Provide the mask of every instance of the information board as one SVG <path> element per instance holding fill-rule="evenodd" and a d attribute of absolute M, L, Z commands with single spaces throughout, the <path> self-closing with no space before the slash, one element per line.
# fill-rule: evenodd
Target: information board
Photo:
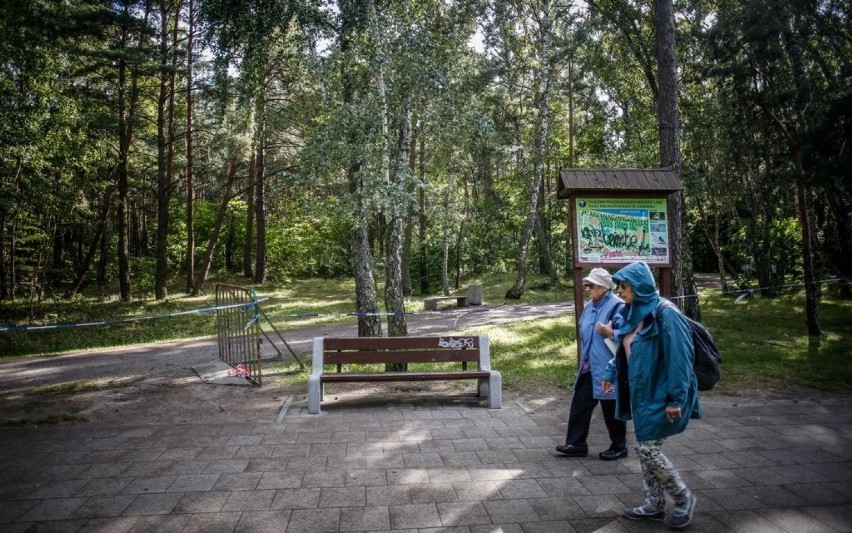
<path fill-rule="evenodd" d="M 663 198 L 599 198 L 575 197 L 577 260 L 578 264 L 625 263 L 641 260 L 653 265 L 670 264 L 668 223 L 667 222 L 667 201 Z"/>

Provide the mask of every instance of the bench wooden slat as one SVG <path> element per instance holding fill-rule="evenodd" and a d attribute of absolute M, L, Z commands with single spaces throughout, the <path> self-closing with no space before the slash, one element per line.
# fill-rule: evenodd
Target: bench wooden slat
<path fill-rule="evenodd" d="M 478 336 L 454 336 L 418 337 L 363 337 L 341 338 L 324 338 L 324 350 L 327 352 L 335 350 L 374 350 L 389 349 L 393 350 L 410 349 L 469 349 L 476 350 L 480 348 Z"/>
<path fill-rule="evenodd" d="M 479 360 L 478 352 L 468 351 L 418 351 L 412 350 L 399 352 L 381 351 L 326 351 L 324 353 L 324 364 L 348 364 L 394 363 L 415 362 L 466 362 Z"/>
<path fill-rule="evenodd" d="M 488 398 L 488 408 L 500 409 L 502 393 L 502 377 L 500 373 L 491 369 L 489 344 L 487 336 L 440 336 L 436 337 L 414 337 L 314 338 L 312 372 L 308 379 L 308 413 L 319 414 L 321 409 L 323 382 L 378 382 L 452 380 L 471 379 L 477 381 L 477 394 Z M 447 369 L 383 372 L 348 371 L 344 366 L 375 364 L 382 363 L 461 363 L 461 369 Z M 325 372 L 325 365 L 336 365 L 337 372 Z M 468 368 L 469 363 L 477 364 L 476 369 Z"/>
<path fill-rule="evenodd" d="M 473 379 L 485 378 L 489 377 L 490 372 L 486 371 L 431 371 L 427 372 L 399 372 L 361 373 L 353 372 L 331 373 L 324 373 L 321 381 L 330 382 L 386 382 L 409 381 L 424 381 L 435 380 L 439 381 L 450 380 Z"/>

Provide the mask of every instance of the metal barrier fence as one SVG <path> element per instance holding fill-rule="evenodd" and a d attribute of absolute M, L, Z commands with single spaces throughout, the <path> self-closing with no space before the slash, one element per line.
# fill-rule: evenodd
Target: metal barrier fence
<path fill-rule="evenodd" d="M 262 371 L 260 357 L 261 332 L 260 327 L 261 310 L 254 290 L 232 285 L 216 284 L 217 327 L 219 358 L 239 371 L 247 372 L 246 376 L 258 385 L 262 385 Z"/>

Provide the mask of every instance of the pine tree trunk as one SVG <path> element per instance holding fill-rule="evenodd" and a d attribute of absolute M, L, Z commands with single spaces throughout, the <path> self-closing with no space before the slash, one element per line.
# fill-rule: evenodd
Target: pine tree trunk
<path fill-rule="evenodd" d="M 194 182 L 193 111 L 193 80 L 195 16 L 194 0 L 188 0 L 187 17 L 188 28 L 187 33 L 186 93 L 186 133 L 185 137 L 186 163 L 186 229 L 187 233 L 185 266 L 186 270 L 185 291 L 190 294 L 194 285 L 195 253 L 194 206 L 195 199 Z"/>
<path fill-rule="evenodd" d="M 133 137 L 134 125 L 139 97 L 139 89 L 138 84 L 139 74 L 136 69 L 129 66 L 126 57 L 122 55 L 118 61 L 117 107 L 119 135 L 118 142 L 118 156 L 117 175 L 118 203 L 116 216 L 118 237 L 117 250 L 119 273 L 120 299 L 125 302 L 131 301 L 131 283 L 129 259 L 129 215 L 128 208 L 129 180 L 127 164 Z M 120 46 L 123 50 L 129 48 L 130 30 L 129 26 L 121 26 Z M 130 19 L 130 2 L 125 1 L 123 9 L 125 18 Z M 150 6 L 146 6 L 143 27 L 147 27 Z M 130 75 L 129 96 L 127 94 L 128 89 L 127 80 L 128 73 Z M 139 39 L 141 43 L 143 37 L 140 31 Z"/>
<path fill-rule="evenodd" d="M 672 0 L 655 0 L 655 18 L 656 52 L 659 81 L 658 98 L 658 119 L 660 139 L 660 158 L 662 167 L 672 169 L 680 180 L 682 169 L 680 143 L 680 126 L 678 106 L 677 62 L 675 44 L 674 13 Z M 672 284 L 674 296 L 696 295 L 696 288 L 694 283 L 688 233 L 685 224 L 684 200 L 682 190 L 669 195 L 672 216 L 670 222 L 671 239 L 670 248 L 672 259 Z M 682 298 L 684 312 L 693 319 L 700 320 L 700 309 L 697 297 Z"/>
<path fill-rule="evenodd" d="M 246 192 L 246 201 L 247 205 L 246 222 L 243 259 L 243 275 L 247 278 L 253 278 L 253 262 L 252 262 L 254 246 L 254 221 L 255 217 L 254 206 L 255 195 L 254 190 L 257 170 L 256 157 L 256 151 L 253 151 L 249 164 L 249 170 L 248 177 L 249 183 Z"/>
<path fill-rule="evenodd" d="M 124 59 L 120 59 L 119 71 L 118 92 L 119 137 L 118 142 L 119 147 L 117 176 L 118 182 L 118 203 L 116 216 L 118 237 L 117 252 L 119 271 L 120 299 L 125 302 L 129 302 L 131 298 L 131 287 L 128 252 L 128 213 L 127 208 L 129 184 L 128 179 L 127 160 L 130 143 L 128 131 L 130 127 L 126 114 L 125 94 L 126 86 L 126 73 L 127 67 Z"/>
<path fill-rule="evenodd" d="M 16 299 L 17 291 L 17 243 L 18 229 L 17 216 L 12 217 L 10 236 L 9 257 L 8 267 L 9 275 L 9 298 L 14 301 Z"/>
<path fill-rule="evenodd" d="M 814 338 L 821 336 L 821 328 L 819 322 L 819 288 L 816 282 L 814 271 L 811 228 L 807 198 L 801 164 L 801 154 L 796 152 L 797 168 L 798 173 L 797 180 L 797 198 L 802 237 L 802 248 L 806 303 L 806 321 L 809 337 Z"/>
<path fill-rule="evenodd" d="M 852 287 L 849 282 L 852 277 L 852 206 L 848 195 L 837 182 L 831 182 L 826 185 L 825 199 L 835 221 L 835 231 L 837 238 L 838 253 L 831 254 L 830 258 L 841 279 L 840 284 L 840 296 L 844 299 L 852 299 Z"/>
<path fill-rule="evenodd" d="M 801 141 L 788 133 L 781 121 L 776 121 L 787 136 L 793 164 L 796 171 L 796 181 L 799 218 L 802 236 L 802 255 L 806 302 L 806 322 L 809 336 L 812 340 L 822 335 L 819 323 L 819 291 L 814 270 L 810 216 L 804 179 L 804 165 Z M 789 3 L 785 0 L 776 0 L 776 8 L 781 30 L 782 41 L 789 61 L 796 90 L 796 113 L 805 124 L 799 125 L 804 131 L 813 126 L 807 123 L 812 120 L 807 109 L 811 102 L 810 85 L 804 70 L 801 47 L 797 37 L 793 30 Z"/>
<path fill-rule="evenodd" d="M 99 293 L 103 295 L 106 284 L 107 268 L 111 254 L 110 255 L 112 235 L 112 220 L 108 217 L 104 226 L 104 231 L 101 240 L 96 271 L 96 283 L 99 289 Z"/>
<path fill-rule="evenodd" d="M 154 289 L 156 300 L 164 300 L 167 296 L 166 281 L 167 276 L 169 209 L 169 204 L 171 188 L 171 173 L 167 163 L 169 147 L 167 116 L 169 115 L 168 105 L 170 100 L 169 81 L 170 76 L 169 51 L 169 17 L 168 8 L 165 3 L 160 1 L 160 35 L 159 58 L 160 63 L 159 82 L 159 94 L 157 111 L 157 215 Z"/>
<path fill-rule="evenodd" d="M 7 273 L 6 250 L 6 209 L 0 209 L 0 301 L 6 300 L 9 293 L 7 286 Z"/>
<path fill-rule="evenodd" d="M 266 196 L 265 173 L 265 106 L 263 101 L 264 95 L 258 97 L 256 118 L 258 122 L 257 157 L 255 192 L 255 211 L 256 237 L 254 282 L 260 285 L 265 284 L 267 274 L 266 239 Z"/>
<path fill-rule="evenodd" d="M 575 90 L 574 83 L 574 63 L 573 58 L 569 58 L 568 61 L 568 162 L 567 166 L 570 168 L 574 168 L 574 94 Z"/>

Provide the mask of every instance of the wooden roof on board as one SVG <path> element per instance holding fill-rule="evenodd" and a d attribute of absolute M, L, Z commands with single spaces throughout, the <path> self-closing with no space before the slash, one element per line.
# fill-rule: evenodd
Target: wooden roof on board
<path fill-rule="evenodd" d="M 648 191 L 664 193 L 669 193 L 680 190 L 683 188 L 675 172 L 669 169 L 561 169 L 557 192 L 558 198 L 566 198 L 570 192 L 587 191 L 616 191 L 635 192 Z"/>

